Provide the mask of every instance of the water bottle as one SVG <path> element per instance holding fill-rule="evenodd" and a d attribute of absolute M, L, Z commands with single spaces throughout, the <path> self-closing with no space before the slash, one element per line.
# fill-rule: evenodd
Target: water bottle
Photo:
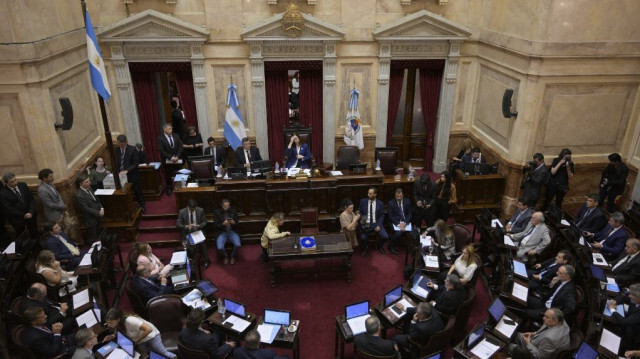
<path fill-rule="evenodd" d="M 278 162 L 276 162 L 275 165 L 275 171 L 276 173 L 280 172 L 280 166 Z"/>
<path fill-rule="evenodd" d="M 379 157 L 376 162 L 376 169 L 380 169 L 380 162 Z"/>
<path fill-rule="evenodd" d="M 415 176 L 415 171 L 413 167 L 411 165 L 409 168 L 409 174 L 408 178 L 411 179 L 413 179 Z"/>
<path fill-rule="evenodd" d="M 217 304 L 218 306 L 218 313 L 220 314 L 221 318 L 224 318 L 226 310 L 225 306 L 224 308 L 224 303 L 222 299 L 223 298 L 218 298 Z"/>

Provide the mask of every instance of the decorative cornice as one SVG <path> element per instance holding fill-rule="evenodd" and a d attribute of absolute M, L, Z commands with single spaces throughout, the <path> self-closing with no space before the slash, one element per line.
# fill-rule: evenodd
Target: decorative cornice
<path fill-rule="evenodd" d="M 278 0 L 267 0 L 267 4 L 270 5 L 276 5 L 278 4 Z M 316 5 L 318 0 L 307 0 L 307 4 L 310 5 Z"/>

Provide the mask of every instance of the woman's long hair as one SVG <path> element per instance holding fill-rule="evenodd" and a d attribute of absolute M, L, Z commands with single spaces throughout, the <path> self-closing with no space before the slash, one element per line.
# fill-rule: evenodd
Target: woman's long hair
<path fill-rule="evenodd" d="M 441 200 L 442 199 L 446 199 L 448 200 L 451 196 L 451 174 L 447 171 L 442 172 L 442 173 L 445 177 L 445 182 L 440 181 L 440 183 L 438 183 L 437 192 L 436 192 L 439 196 L 441 192 L 442 194 Z"/>

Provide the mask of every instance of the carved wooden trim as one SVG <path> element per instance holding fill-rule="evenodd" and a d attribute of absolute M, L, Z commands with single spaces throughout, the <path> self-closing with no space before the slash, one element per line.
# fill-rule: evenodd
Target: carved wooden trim
<path fill-rule="evenodd" d="M 267 4 L 270 5 L 276 5 L 278 4 L 278 0 L 267 0 Z M 307 0 L 307 4 L 310 5 L 316 5 L 318 0 Z M 166 0 L 168 1 L 170 0 Z"/>

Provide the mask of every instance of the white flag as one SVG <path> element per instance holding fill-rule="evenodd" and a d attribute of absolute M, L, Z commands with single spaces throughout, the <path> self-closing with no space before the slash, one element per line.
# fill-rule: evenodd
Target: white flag
<path fill-rule="evenodd" d="M 350 93 L 350 98 L 348 107 L 349 109 L 347 113 L 345 126 L 344 141 L 347 145 L 353 145 L 358 146 L 359 149 L 363 149 L 364 145 L 360 115 L 358 107 L 358 102 L 359 90 L 353 89 Z"/>

